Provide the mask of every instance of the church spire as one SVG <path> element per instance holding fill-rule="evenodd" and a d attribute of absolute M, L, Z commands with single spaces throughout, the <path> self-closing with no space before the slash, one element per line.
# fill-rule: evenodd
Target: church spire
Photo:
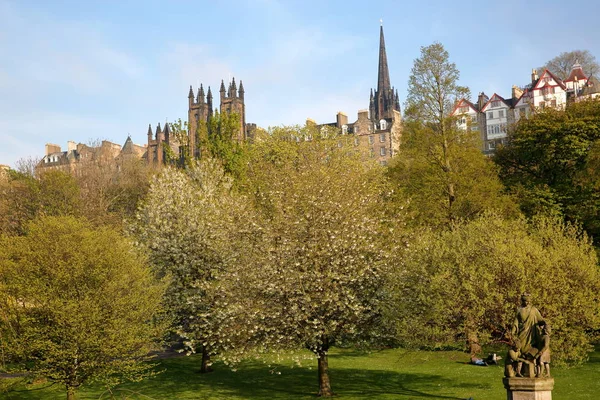
<path fill-rule="evenodd" d="M 377 92 L 381 93 L 391 89 L 389 72 L 387 60 L 383 28 L 383 24 L 381 24 L 380 29 L 380 38 L 379 57 L 378 80 Z"/>

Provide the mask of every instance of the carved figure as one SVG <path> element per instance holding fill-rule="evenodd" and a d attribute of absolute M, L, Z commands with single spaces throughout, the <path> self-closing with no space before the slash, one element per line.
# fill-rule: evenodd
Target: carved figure
<path fill-rule="evenodd" d="M 550 334 L 551 330 L 548 323 L 544 322 L 541 326 L 542 330 L 542 333 L 539 352 L 535 355 L 536 365 L 536 377 L 550 377 L 550 360 L 551 360 L 549 343 L 550 345 Z"/>
<path fill-rule="evenodd" d="M 541 337 L 538 327 L 544 323 L 544 320 L 537 308 L 532 307 L 529 294 L 523 294 L 521 297 L 521 305 L 518 309 L 513 324 L 511 332 L 513 338 L 518 339 L 520 343 L 520 350 L 522 354 L 530 353 L 533 357 L 537 353 L 538 343 L 540 343 Z"/>

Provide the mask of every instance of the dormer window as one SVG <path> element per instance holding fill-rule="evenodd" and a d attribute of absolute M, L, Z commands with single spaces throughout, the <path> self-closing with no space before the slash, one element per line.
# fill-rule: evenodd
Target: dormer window
<path fill-rule="evenodd" d="M 500 103 L 502 102 L 499 101 L 494 101 L 491 103 L 491 107 L 500 107 Z"/>
<path fill-rule="evenodd" d="M 343 125 L 342 128 L 342 134 L 347 134 L 348 132 L 348 127 L 347 125 Z"/>
<path fill-rule="evenodd" d="M 379 122 L 380 128 L 382 130 L 386 130 L 387 128 L 387 121 L 385 119 L 381 119 Z"/>

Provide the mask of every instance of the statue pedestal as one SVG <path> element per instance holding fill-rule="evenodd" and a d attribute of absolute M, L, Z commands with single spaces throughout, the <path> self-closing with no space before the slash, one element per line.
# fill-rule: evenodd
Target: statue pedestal
<path fill-rule="evenodd" d="M 554 385 L 554 378 L 523 378 L 519 377 L 509 378 L 504 377 L 503 382 L 507 392 L 507 400 L 552 400 L 552 392 Z"/>

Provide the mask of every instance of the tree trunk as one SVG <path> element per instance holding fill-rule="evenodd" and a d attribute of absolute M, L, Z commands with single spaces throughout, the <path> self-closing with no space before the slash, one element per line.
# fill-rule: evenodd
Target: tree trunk
<path fill-rule="evenodd" d="M 206 346 L 202 346 L 202 357 L 200 373 L 205 373 L 212 372 L 213 370 L 210 366 L 210 355 L 208 350 Z"/>
<path fill-rule="evenodd" d="M 67 400 L 74 400 L 76 399 L 75 394 L 75 388 L 71 387 L 67 387 Z"/>
<path fill-rule="evenodd" d="M 480 344 L 479 345 L 478 335 L 476 331 L 474 330 L 468 330 L 467 333 L 467 345 L 470 356 L 470 357 L 474 357 L 482 352 L 482 348 Z"/>
<path fill-rule="evenodd" d="M 319 397 L 329 397 L 334 395 L 331 388 L 328 370 L 328 357 L 326 351 L 320 351 L 317 353 L 318 357 L 318 368 L 319 390 Z"/>

